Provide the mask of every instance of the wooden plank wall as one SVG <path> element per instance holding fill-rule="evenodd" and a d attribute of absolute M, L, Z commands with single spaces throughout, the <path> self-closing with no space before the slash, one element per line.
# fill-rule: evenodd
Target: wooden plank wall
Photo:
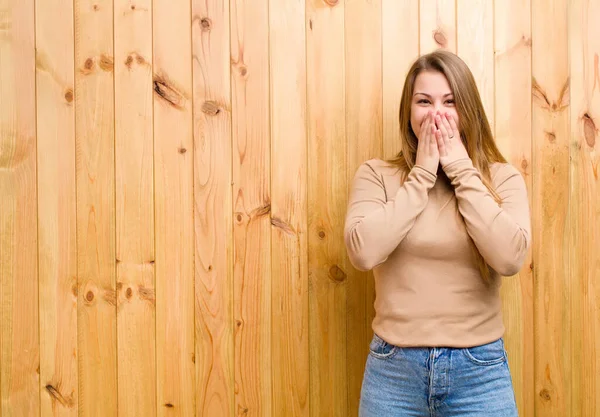
<path fill-rule="evenodd" d="M 0 416 L 356 416 L 371 328 L 374 292 L 372 274 L 354 271 L 347 258 L 342 237 L 348 187 L 358 165 L 368 158 L 393 156 L 399 151 L 398 105 L 406 71 L 416 56 L 442 47 L 458 53 L 472 69 L 501 150 L 524 177 L 529 190 L 533 224 L 533 247 L 521 272 L 504 280 L 502 291 L 507 350 L 521 417 L 600 417 L 600 192 L 599 185 L 600 63 L 600 3 L 596 0 L 259 0 L 0 0 Z"/>

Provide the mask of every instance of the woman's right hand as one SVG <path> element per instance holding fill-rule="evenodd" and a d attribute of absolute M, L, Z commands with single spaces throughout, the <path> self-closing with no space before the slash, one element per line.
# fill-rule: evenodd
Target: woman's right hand
<path fill-rule="evenodd" d="M 420 130 L 420 136 L 418 139 L 418 145 L 416 157 L 416 164 L 437 176 L 437 172 L 440 158 L 437 141 L 435 136 L 437 128 L 434 119 L 434 114 L 431 111 L 424 120 Z"/>

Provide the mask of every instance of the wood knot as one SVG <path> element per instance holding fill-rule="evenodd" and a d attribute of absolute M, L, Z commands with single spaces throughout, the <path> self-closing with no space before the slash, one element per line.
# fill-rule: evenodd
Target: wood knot
<path fill-rule="evenodd" d="M 93 5 L 93 10 L 96 11 L 100 10 L 99 9 L 99 6 L 96 4 Z"/>
<path fill-rule="evenodd" d="M 136 8 L 136 6 L 132 4 L 131 6 L 131 10 L 135 10 Z"/>
<path fill-rule="evenodd" d="M 121 282 L 117 282 L 116 287 L 117 291 L 121 291 L 122 287 L 123 287 L 123 283 Z"/>
<path fill-rule="evenodd" d="M 74 99 L 74 93 L 72 89 L 67 89 L 64 95 L 64 97 L 67 102 L 68 103 L 72 103 Z"/>
<path fill-rule="evenodd" d="M 85 296 L 86 301 L 91 302 L 93 301 L 94 297 L 94 293 L 92 291 L 88 291 Z"/>
<path fill-rule="evenodd" d="M 346 278 L 347 276 L 345 272 L 340 268 L 336 265 L 333 265 L 329 270 L 329 278 L 336 282 L 343 282 Z"/>
<path fill-rule="evenodd" d="M 92 58 L 87 58 L 84 64 L 84 69 L 87 70 L 92 70 L 93 66 L 94 66 L 94 62 Z"/>
<path fill-rule="evenodd" d="M 136 62 L 141 65 L 144 65 L 146 63 L 145 59 L 141 56 L 140 55 L 136 55 Z"/>
<path fill-rule="evenodd" d="M 220 109 L 216 102 L 212 101 L 205 101 L 202 105 L 201 109 L 203 113 L 204 113 L 210 116 L 216 116 L 220 111 Z"/>
<path fill-rule="evenodd" d="M 433 38 L 434 40 L 440 47 L 445 48 L 447 45 L 447 40 L 446 35 L 440 30 L 442 29 L 438 29 L 433 32 Z"/>
<path fill-rule="evenodd" d="M 236 220 L 238 223 L 242 223 L 243 219 L 243 217 L 241 213 L 237 213 L 236 216 Z"/>
<path fill-rule="evenodd" d="M 290 224 L 283 220 L 277 217 L 272 216 L 271 219 L 271 224 L 276 228 L 287 234 L 291 235 L 295 235 L 297 233 L 294 229 Z"/>
<path fill-rule="evenodd" d="M 126 60 L 125 63 L 126 66 L 131 69 L 131 68 L 133 61 L 133 57 L 130 55 L 129 55 Z"/>
<path fill-rule="evenodd" d="M 73 395 L 66 397 L 55 387 L 50 384 L 46 384 L 45 388 L 53 400 L 58 401 L 63 407 L 70 408 L 74 407 L 74 402 Z"/>
<path fill-rule="evenodd" d="M 71 290 L 74 296 L 77 297 L 78 293 L 78 288 L 77 283 L 73 283 L 72 288 L 71 286 Z"/>
<path fill-rule="evenodd" d="M 133 293 L 133 291 L 131 287 L 129 287 L 128 289 L 127 287 L 126 294 L 126 298 L 130 299 L 132 297 Z"/>
<path fill-rule="evenodd" d="M 555 143 L 556 141 L 556 133 L 552 131 L 545 131 L 546 139 L 551 143 Z"/>
<path fill-rule="evenodd" d="M 542 399 L 542 400 L 546 401 L 550 401 L 551 400 L 551 396 L 549 391 L 546 389 L 542 389 L 539 394 L 539 395 Z"/>
<path fill-rule="evenodd" d="M 187 149 L 182 147 L 183 148 L 179 148 L 178 151 L 181 154 L 185 154 L 187 151 Z"/>
<path fill-rule="evenodd" d="M 159 76 L 156 76 L 153 82 L 154 86 L 154 90 L 156 94 L 170 105 L 175 108 L 180 110 L 183 109 L 184 99 L 183 95 L 177 90 L 165 79 Z"/>
<path fill-rule="evenodd" d="M 163 405 L 167 408 L 174 408 L 174 405 L 170 403 L 167 403 Z"/>
<path fill-rule="evenodd" d="M 202 31 L 210 31 L 211 29 L 212 23 L 210 19 L 205 17 L 200 20 L 200 24 L 202 29 Z"/>
<path fill-rule="evenodd" d="M 525 159 L 524 158 L 521 162 L 521 168 L 524 170 L 522 171 L 526 171 L 528 167 L 528 161 Z"/>
<path fill-rule="evenodd" d="M 246 66 L 245 65 L 241 65 L 239 68 L 239 72 L 242 77 L 244 77 L 246 76 L 248 71 Z"/>
<path fill-rule="evenodd" d="M 320 239 L 324 239 L 326 235 L 324 231 L 319 231 L 318 235 Z"/>
<path fill-rule="evenodd" d="M 211 265 L 209 265 L 207 269 L 208 269 L 209 272 L 213 270 L 213 266 Z"/>
<path fill-rule="evenodd" d="M 102 54 L 100 60 L 99 65 L 102 70 L 107 71 L 112 71 L 114 64 L 113 59 L 109 56 Z"/>
<path fill-rule="evenodd" d="M 584 136 L 585 140 L 589 147 L 593 148 L 595 146 L 595 142 L 597 131 L 595 124 L 593 120 L 588 113 L 585 113 L 582 118 L 583 124 Z"/>
<path fill-rule="evenodd" d="M 241 320 L 236 320 L 236 326 L 239 327 L 243 324 L 242 323 Z"/>
<path fill-rule="evenodd" d="M 327 5 L 331 7 L 335 7 L 339 2 L 339 0 L 324 0 L 324 1 Z"/>

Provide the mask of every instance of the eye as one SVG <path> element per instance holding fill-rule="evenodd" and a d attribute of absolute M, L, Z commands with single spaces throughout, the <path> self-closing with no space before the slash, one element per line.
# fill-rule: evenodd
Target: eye
<path fill-rule="evenodd" d="M 425 99 L 420 99 L 416 102 L 419 104 L 425 104 L 429 103 L 429 100 Z"/>
<path fill-rule="evenodd" d="M 454 99 L 447 99 L 445 103 L 453 105 L 455 103 Z"/>

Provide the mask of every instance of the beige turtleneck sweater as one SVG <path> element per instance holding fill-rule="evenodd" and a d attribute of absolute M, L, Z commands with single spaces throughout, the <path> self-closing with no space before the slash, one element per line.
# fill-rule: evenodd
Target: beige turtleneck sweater
<path fill-rule="evenodd" d="M 374 270 L 376 295 L 373 331 L 387 342 L 398 346 L 467 347 L 479 345 L 496 340 L 504 334 L 499 293 L 500 277 L 516 274 L 522 266 L 530 245 L 530 216 L 526 186 L 520 173 L 509 164 L 496 163 L 490 167 L 492 183 L 502 200 L 500 207 L 485 186 L 469 158 L 455 161 L 444 168 L 445 175 L 437 175 L 416 165 L 403 180 L 397 167 L 381 160 L 370 160 L 360 166 L 353 180 L 345 226 L 345 242 L 351 263 L 359 270 Z M 492 270 L 492 281 L 486 285 L 480 274 L 469 241 L 469 235 Z"/>

